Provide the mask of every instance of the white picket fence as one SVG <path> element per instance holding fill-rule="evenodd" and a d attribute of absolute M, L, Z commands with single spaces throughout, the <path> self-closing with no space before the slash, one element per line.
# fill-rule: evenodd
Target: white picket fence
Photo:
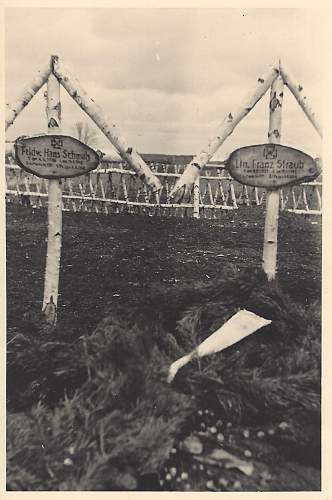
<path fill-rule="evenodd" d="M 125 162 L 102 166 L 102 167 L 81 177 L 63 180 L 63 210 L 83 211 L 110 214 L 123 212 L 212 219 L 219 217 L 223 210 L 233 210 L 241 206 L 259 206 L 265 202 L 265 190 L 242 185 L 231 179 L 223 167 L 209 164 L 196 182 L 191 200 L 186 203 L 172 203 L 169 195 L 177 179 L 183 171 L 183 165 L 173 165 L 151 162 L 150 167 L 162 183 L 162 191 L 154 194 L 138 180 L 135 172 L 129 169 Z M 18 202 L 36 207 L 46 206 L 48 194 L 48 181 L 29 174 L 16 165 L 6 164 L 6 196 L 8 202 Z M 285 210 L 298 214 L 307 214 L 320 215 L 322 211 L 322 202 L 321 198 L 322 182 L 316 181 L 281 189 L 281 210 Z"/>

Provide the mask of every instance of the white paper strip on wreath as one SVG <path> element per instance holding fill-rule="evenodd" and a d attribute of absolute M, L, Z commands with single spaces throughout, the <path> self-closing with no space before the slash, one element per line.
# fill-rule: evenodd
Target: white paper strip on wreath
<path fill-rule="evenodd" d="M 241 340 L 265 326 L 271 323 L 271 320 L 261 317 L 250 311 L 244 309 L 239 311 L 235 314 L 217 330 L 202 342 L 195 350 L 172 363 L 169 369 L 168 382 L 172 382 L 178 370 L 195 358 L 200 358 L 210 354 L 217 353 Z"/>

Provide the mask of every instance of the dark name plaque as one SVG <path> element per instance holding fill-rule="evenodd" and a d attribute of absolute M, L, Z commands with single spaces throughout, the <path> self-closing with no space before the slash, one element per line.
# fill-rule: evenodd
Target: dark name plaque
<path fill-rule="evenodd" d="M 40 177 L 51 179 L 79 176 L 93 170 L 99 165 L 100 157 L 96 151 L 75 138 L 69 136 L 48 134 L 29 137 L 19 137 L 15 143 L 15 147 L 16 161 L 23 169 Z"/>
<path fill-rule="evenodd" d="M 236 150 L 231 154 L 226 163 L 227 168 L 230 174 L 234 179 L 243 184 L 256 187 L 268 188 L 272 189 L 313 180 L 321 173 L 318 163 L 310 156 L 303 152 L 293 148 L 277 144 L 262 144 L 243 147 Z"/>

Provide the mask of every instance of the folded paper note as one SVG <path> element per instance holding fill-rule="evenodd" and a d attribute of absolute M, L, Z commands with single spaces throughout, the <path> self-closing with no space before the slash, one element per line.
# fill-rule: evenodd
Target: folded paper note
<path fill-rule="evenodd" d="M 194 358 L 199 358 L 214 353 L 219 352 L 232 345 L 265 326 L 271 323 L 271 320 L 259 316 L 254 313 L 244 309 L 239 311 L 234 315 L 216 331 L 207 338 L 193 351 L 175 361 L 169 368 L 168 380 L 169 384 L 174 378 L 179 369 L 188 363 Z"/>

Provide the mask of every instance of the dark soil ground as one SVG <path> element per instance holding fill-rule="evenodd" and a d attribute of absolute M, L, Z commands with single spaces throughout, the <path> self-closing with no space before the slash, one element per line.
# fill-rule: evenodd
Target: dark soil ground
<path fill-rule="evenodd" d="M 225 211 L 224 216 L 220 221 L 149 217 L 130 215 L 105 216 L 88 213 L 63 213 L 63 238 L 59 298 L 59 325 L 71 330 L 79 330 L 81 334 L 90 333 L 103 316 L 109 303 L 116 301 L 125 302 L 129 297 L 144 293 L 144 289 L 155 283 L 160 289 L 198 281 L 207 282 L 216 278 L 225 265 L 232 263 L 240 269 L 247 266 L 260 265 L 262 254 L 264 212 L 262 208 L 245 208 L 230 212 Z M 44 271 L 46 255 L 47 221 L 47 210 L 35 210 L 11 204 L 7 212 L 7 319 L 8 339 L 12 337 L 25 312 L 38 311 L 42 302 Z M 320 218 L 281 213 L 279 227 L 278 260 L 278 278 L 281 285 L 294 299 L 304 303 L 320 297 L 321 281 Z"/>
<path fill-rule="evenodd" d="M 66 333 L 62 341 L 71 342 L 79 337 L 90 335 L 111 307 L 118 303 L 123 305 L 151 293 L 151 288 L 170 295 L 179 287 L 198 283 L 213 283 L 230 263 L 240 269 L 261 265 L 264 218 L 264 208 L 258 207 L 224 213 L 218 221 L 153 217 L 134 215 L 114 215 L 110 216 L 88 213 L 64 213 L 58 320 L 58 330 Z M 29 319 L 38 315 L 42 304 L 43 280 L 46 252 L 47 214 L 45 209 L 36 210 L 8 203 L 7 208 L 7 341 L 10 346 L 26 327 Z M 256 473 L 252 476 L 237 476 L 232 468 L 225 480 L 216 487 L 208 467 L 198 462 L 194 469 L 200 478 L 193 489 L 204 489 L 229 491 L 292 490 L 316 490 L 320 488 L 320 464 L 298 459 L 277 463 L 269 441 L 265 442 L 258 428 L 253 425 L 247 433 L 230 422 L 222 431 L 230 452 L 247 457 L 254 455 L 256 462 Z M 300 216 L 284 212 L 279 215 L 278 284 L 294 301 L 305 308 L 320 300 L 321 280 L 321 218 Z M 7 398 L 9 417 L 30 411 L 28 407 L 18 401 L 11 390 L 18 382 L 9 378 L 7 382 Z M 163 478 L 154 489 L 187 489 L 177 481 Z M 270 434 L 287 432 L 287 425 L 274 425 Z M 249 432 L 257 438 L 248 453 L 246 440 Z M 22 481 L 17 489 L 30 489 Z M 165 462 L 163 470 L 168 471 L 170 466 Z M 267 472 L 269 459 L 272 465 Z M 290 445 L 285 438 L 285 447 Z"/>

